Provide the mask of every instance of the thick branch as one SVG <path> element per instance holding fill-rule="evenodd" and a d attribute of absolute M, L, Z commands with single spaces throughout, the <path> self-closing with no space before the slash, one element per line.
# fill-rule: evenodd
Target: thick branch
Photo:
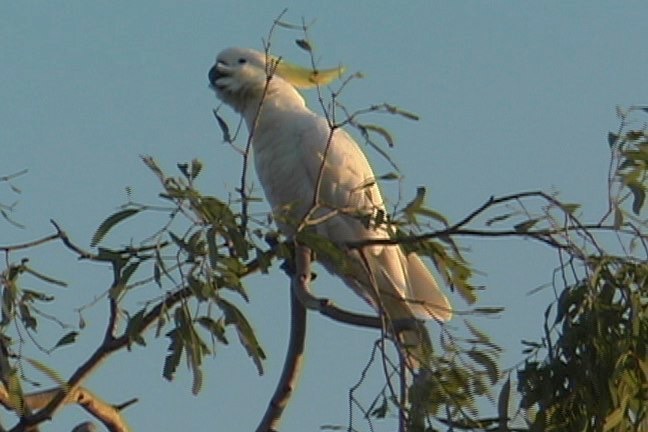
<path fill-rule="evenodd" d="M 255 432 L 276 432 L 282 414 L 293 394 L 302 366 L 304 355 L 305 338 L 306 328 L 306 309 L 291 289 L 291 325 L 289 343 L 283 369 L 273 395 L 269 403 L 264 416 Z"/>
<path fill-rule="evenodd" d="M 119 409 L 107 403 L 83 387 L 79 387 L 65 394 L 64 404 L 77 404 L 87 411 L 98 420 L 105 425 L 110 432 L 128 432 L 129 428 Z M 61 388 L 55 388 L 24 395 L 23 399 L 26 406 L 30 411 L 41 410 L 50 404 L 61 392 Z M 4 386 L 0 386 L 0 402 L 6 409 L 15 410 L 10 402 L 8 392 Z"/>
<path fill-rule="evenodd" d="M 289 343 L 282 373 L 266 412 L 256 431 L 261 432 L 275 432 L 282 414 L 292 395 L 297 382 L 303 361 L 306 329 L 306 306 L 301 299 L 314 298 L 310 293 L 308 287 L 310 280 L 310 249 L 303 247 L 297 246 L 296 251 L 296 272 L 291 278 L 291 325 Z"/>

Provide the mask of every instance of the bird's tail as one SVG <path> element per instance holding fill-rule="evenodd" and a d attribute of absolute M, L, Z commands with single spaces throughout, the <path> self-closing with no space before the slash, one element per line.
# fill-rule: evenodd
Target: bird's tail
<path fill-rule="evenodd" d="M 432 318 L 441 321 L 448 321 L 452 315 L 450 303 L 440 290 L 433 276 L 421 260 L 416 254 L 406 255 L 399 246 L 388 246 L 364 254 L 365 265 L 370 275 L 370 283 L 375 291 L 374 298 L 376 305 L 387 319 L 390 332 L 397 335 L 399 344 L 407 355 L 409 366 L 416 367 L 422 363 L 426 363 L 432 351 L 431 341 L 423 320 Z"/>

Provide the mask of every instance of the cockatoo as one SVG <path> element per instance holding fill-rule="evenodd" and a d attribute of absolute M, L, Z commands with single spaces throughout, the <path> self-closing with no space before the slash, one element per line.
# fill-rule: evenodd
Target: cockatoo
<path fill-rule="evenodd" d="M 338 69 L 319 71 L 301 69 L 280 59 L 252 49 L 228 48 L 220 53 L 208 74 L 209 81 L 218 98 L 242 116 L 252 137 L 251 142 L 257 174 L 267 199 L 272 207 L 278 227 L 289 238 L 295 236 L 299 227 L 308 227 L 335 244 L 390 238 L 391 227 L 386 224 L 367 223 L 367 217 L 385 211 L 383 200 L 372 169 L 364 153 L 352 137 L 339 127 L 331 127 L 328 120 L 309 109 L 297 89 L 323 84 L 339 77 L 342 71 Z M 332 263 L 324 260 L 323 265 L 331 272 L 341 277 L 345 283 L 379 312 L 390 320 L 417 318 L 447 321 L 452 315 L 450 304 L 421 258 L 414 253 L 406 254 L 400 246 L 372 244 L 358 249 L 342 248 L 352 266 L 343 273 Z"/>

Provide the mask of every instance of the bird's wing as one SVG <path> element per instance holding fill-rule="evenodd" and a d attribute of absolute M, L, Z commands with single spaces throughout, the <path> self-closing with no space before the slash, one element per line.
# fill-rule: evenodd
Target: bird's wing
<path fill-rule="evenodd" d="M 365 155 L 355 141 L 343 129 L 335 129 L 332 136 L 327 122 L 320 118 L 315 120 L 316 126 L 305 129 L 300 136 L 299 157 L 310 182 L 310 202 L 317 186 L 317 180 L 322 169 L 319 192 L 319 201 L 324 208 L 315 213 L 314 217 L 322 217 L 333 211 L 336 215 L 317 225 L 317 232 L 335 243 L 389 238 L 388 226 L 376 226 L 371 219 L 380 211 L 384 211 L 384 204 L 372 169 Z M 380 303 L 393 319 L 404 318 L 414 315 L 421 318 L 436 318 L 445 321 L 451 317 L 450 305 L 431 274 L 419 257 L 414 254 L 407 256 L 399 246 L 372 245 L 349 253 L 359 264 L 355 275 L 342 275 L 346 283 L 377 308 Z M 380 293 L 378 299 L 373 293 L 376 289 Z M 358 275 L 364 270 L 365 275 Z"/>

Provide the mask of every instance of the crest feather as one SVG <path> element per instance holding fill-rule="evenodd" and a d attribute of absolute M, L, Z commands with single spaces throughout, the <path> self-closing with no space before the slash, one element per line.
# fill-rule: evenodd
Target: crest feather
<path fill-rule="evenodd" d="M 341 77 L 345 71 L 343 65 L 336 68 L 320 70 L 315 70 L 311 68 L 306 68 L 293 64 L 289 63 L 284 60 L 274 56 L 269 56 L 273 63 L 277 65 L 275 71 L 276 74 L 296 88 L 305 89 L 312 88 L 319 85 L 325 85 Z"/>

